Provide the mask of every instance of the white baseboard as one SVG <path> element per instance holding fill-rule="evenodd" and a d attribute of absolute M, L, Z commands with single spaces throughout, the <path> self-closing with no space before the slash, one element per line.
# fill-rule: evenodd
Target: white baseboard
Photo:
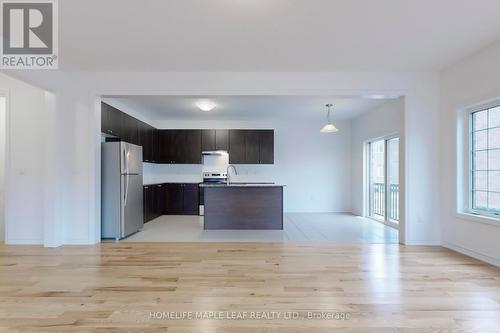
<path fill-rule="evenodd" d="M 442 246 L 449 249 L 454 251 L 479 260 L 490 264 L 495 266 L 500 267 L 500 260 L 496 258 L 486 255 L 477 252 L 469 249 L 464 248 L 460 246 L 446 242 L 443 242 Z"/>
<path fill-rule="evenodd" d="M 43 245 L 43 240 L 41 239 L 7 239 L 5 242 L 6 245 Z"/>
<path fill-rule="evenodd" d="M 405 245 L 422 246 L 442 246 L 441 241 L 437 240 L 413 240 L 405 242 Z"/>

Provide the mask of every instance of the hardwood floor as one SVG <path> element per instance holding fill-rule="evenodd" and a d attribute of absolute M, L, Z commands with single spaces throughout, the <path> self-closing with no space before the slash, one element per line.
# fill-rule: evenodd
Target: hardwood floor
<path fill-rule="evenodd" d="M 439 247 L 405 247 L 397 245 L 322 245 L 279 243 L 107 243 L 96 246 L 79 246 L 45 249 L 39 246 L 0 246 L 0 330 L 19 332 L 127 332 L 332 332 L 495 332 L 499 330 L 500 316 L 500 269 Z M 196 315 L 219 316 L 212 319 L 188 319 L 183 318 L 167 319 L 168 311 L 180 318 L 183 311 Z M 344 316 L 344 319 L 305 319 L 311 311 L 316 316 Z M 246 315 L 246 319 L 227 319 Z M 249 318 L 252 314 L 266 319 Z M 286 320 L 284 316 L 300 317 Z"/>

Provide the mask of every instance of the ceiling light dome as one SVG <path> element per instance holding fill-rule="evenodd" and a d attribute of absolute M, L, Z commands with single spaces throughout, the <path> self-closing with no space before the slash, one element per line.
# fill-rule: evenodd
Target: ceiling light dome
<path fill-rule="evenodd" d="M 204 101 L 198 101 L 196 104 L 196 105 L 201 111 L 208 112 L 212 110 L 216 107 L 216 104 L 212 102 L 207 100 L 202 100 Z"/>
<path fill-rule="evenodd" d="M 330 117 L 332 104 L 328 104 L 324 105 L 327 107 L 327 124 L 320 129 L 320 132 L 323 133 L 331 133 L 338 132 L 338 130 L 332 123 Z"/>

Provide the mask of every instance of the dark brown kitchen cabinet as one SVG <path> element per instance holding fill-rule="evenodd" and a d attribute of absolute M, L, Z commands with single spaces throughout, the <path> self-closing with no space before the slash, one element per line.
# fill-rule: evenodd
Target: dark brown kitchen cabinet
<path fill-rule="evenodd" d="M 165 190 L 165 184 L 155 184 L 153 185 L 149 185 L 143 186 L 143 202 L 144 220 L 144 224 L 160 216 L 165 214 L 166 201 Z"/>
<path fill-rule="evenodd" d="M 215 150 L 220 150 L 229 151 L 229 130 L 221 130 L 217 129 L 219 130 L 215 130 Z"/>
<path fill-rule="evenodd" d="M 245 143 L 245 130 L 229 130 L 229 162 L 232 164 L 246 164 Z"/>
<path fill-rule="evenodd" d="M 143 146 L 143 161 L 151 163 L 172 164 L 202 164 L 201 151 L 220 150 L 229 151 L 230 164 L 274 164 L 274 130 L 266 130 L 240 129 L 233 130 L 223 129 L 177 129 L 159 130 L 150 125 L 135 118 L 103 102 L 101 106 L 101 132 L 112 136 L 126 142 Z"/>
<path fill-rule="evenodd" d="M 139 126 L 140 140 L 140 144 L 143 148 L 143 161 L 146 162 L 152 163 L 156 162 L 155 150 L 157 145 L 155 143 L 155 133 L 156 129 L 153 127 L 141 121 Z"/>
<path fill-rule="evenodd" d="M 183 215 L 183 184 L 177 183 L 166 184 L 166 189 L 165 193 L 166 197 L 166 202 L 165 213 L 172 215 Z"/>
<path fill-rule="evenodd" d="M 259 144 L 260 140 L 259 135 L 260 130 L 244 130 L 245 134 L 245 164 L 259 164 L 259 149 L 260 151 Z"/>
<path fill-rule="evenodd" d="M 268 130 L 229 130 L 229 155 L 230 163 L 235 164 L 254 164 L 269 163 L 269 161 L 274 159 L 268 155 L 273 154 L 273 150 L 269 149 L 274 144 L 269 142 L 271 136 L 269 135 Z M 262 155 L 263 159 L 261 161 L 261 148 L 262 150 Z M 266 134 L 261 134 L 266 131 Z"/>
<path fill-rule="evenodd" d="M 181 158 L 180 163 L 185 164 L 201 164 L 202 140 L 201 134 L 201 130 L 181 130 L 181 148 L 180 146 L 181 154 Z"/>
<path fill-rule="evenodd" d="M 122 118 L 122 134 L 121 136 L 122 140 L 130 143 L 138 145 L 140 144 L 139 125 L 139 121 L 133 117 L 127 114 L 123 113 Z"/>
<path fill-rule="evenodd" d="M 164 184 L 155 184 L 157 185 L 153 185 L 153 210 L 154 218 L 165 214 L 166 210 L 166 185 Z"/>
<path fill-rule="evenodd" d="M 201 164 L 202 140 L 202 130 L 160 130 L 158 133 L 158 149 L 159 161 L 160 163 L 183 164 Z"/>
<path fill-rule="evenodd" d="M 197 215 L 199 207 L 199 185 L 194 183 L 170 183 L 166 185 L 166 214 L 175 215 Z"/>
<path fill-rule="evenodd" d="M 216 150 L 216 130 L 205 129 L 207 130 L 202 130 L 202 151 L 209 151 Z"/>
<path fill-rule="evenodd" d="M 121 137 L 123 133 L 122 132 L 122 119 L 123 113 L 119 110 L 103 102 L 101 104 L 101 132 L 117 137 Z"/>
<path fill-rule="evenodd" d="M 153 214 L 154 209 L 153 188 L 150 186 L 144 186 L 143 189 L 143 215 L 144 219 L 143 222 L 146 223 L 150 221 L 154 218 L 154 212 Z"/>
<path fill-rule="evenodd" d="M 157 134 L 158 138 L 158 144 L 157 151 L 158 163 L 166 164 L 174 162 L 175 156 L 175 148 L 173 140 L 173 131 L 169 130 L 158 130 Z"/>
<path fill-rule="evenodd" d="M 259 164 L 274 164 L 274 130 L 259 130 Z"/>
<path fill-rule="evenodd" d="M 198 215 L 199 211 L 199 184 L 184 184 L 183 193 L 183 213 L 187 215 Z"/>
<path fill-rule="evenodd" d="M 152 133 L 152 140 L 151 149 L 152 159 L 154 163 L 159 163 L 159 158 L 158 153 L 159 155 L 158 144 L 158 135 L 159 131 L 155 128 L 153 126 Z"/>
<path fill-rule="evenodd" d="M 202 131 L 202 151 L 207 151 L 220 150 L 229 151 L 229 130 L 222 130 L 206 129 Z"/>

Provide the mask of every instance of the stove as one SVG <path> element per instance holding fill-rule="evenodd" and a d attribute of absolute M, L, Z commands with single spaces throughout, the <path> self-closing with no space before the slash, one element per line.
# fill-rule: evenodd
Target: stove
<path fill-rule="evenodd" d="M 225 172 L 204 172 L 203 175 L 203 183 L 209 183 L 207 184 L 218 183 L 226 183 L 227 181 L 227 173 Z"/>
<path fill-rule="evenodd" d="M 226 184 L 227 182 L 227 173 L 225 172 L 204 172 L 203 175 L 203 183 L 201 184 Z M 202 216 L 204 215 L 204 188 L 200 186 L 200 192 L 199 190 L 200 195 L 199 202 L 200 200 L 199 209 L 199 215 Z"/>

